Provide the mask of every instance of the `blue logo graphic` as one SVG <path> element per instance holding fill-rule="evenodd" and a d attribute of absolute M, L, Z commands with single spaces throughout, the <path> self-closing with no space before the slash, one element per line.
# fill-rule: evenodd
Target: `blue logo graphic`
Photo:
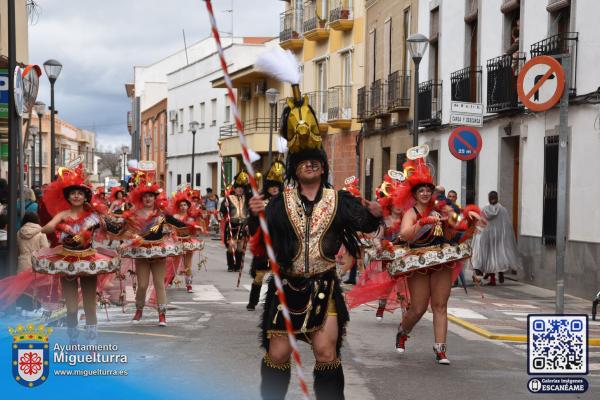
<path fill-rule="evenodd" d="M 43 325 L 40 325 L 36 328 L 32 323 L 26 327 L 19 325 L 14 329 L 10 326 L 9 331 L 13 337 L 12 350 L 12 371 L 13 377 L 17 383 L 30 388 L 38 386 L 45 382 L 49 375 L 49 361 L 50 363 L 48 338 L 52 332 L 52 328 L 47 328 Z"/>

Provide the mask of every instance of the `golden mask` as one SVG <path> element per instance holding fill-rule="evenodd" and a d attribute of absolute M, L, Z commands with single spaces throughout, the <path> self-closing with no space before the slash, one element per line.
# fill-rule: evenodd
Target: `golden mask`
<path fill-rule="evenodd" d="M 282 183 L 284 179 L 285 169 L 284 165 L 280 162 L 279 161 L 275 161 L 271 167 L 267 174 L 267 180 L 274 181 Z"/>
<path fill-rule="evenodd" d="M 302 99 L 302 104 L 298 107 L 292 98 L 287 98 L 287 104 L 290 110 L 287 120 L 287 135 L 288 145 L 290 153 L 294 153 L 308 149 L 317 149 L 321 148 L 322 140 L 320 134 L 316 117 L 309 105 L 308 96 L 305 95 Z"/>

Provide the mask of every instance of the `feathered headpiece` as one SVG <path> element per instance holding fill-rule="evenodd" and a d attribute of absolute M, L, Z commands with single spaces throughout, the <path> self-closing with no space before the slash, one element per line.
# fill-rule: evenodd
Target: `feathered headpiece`
<path fill-rule="evenodd" d="M 133 177 L 135 174 L 136 187 L 129 194 L 130 202 L 137 208 L 143 208 L 142 198 L 144 194 L 151 193 L 158 197 L 162 192 L 162 190 L 158 184 L 154 180 L 156 170 L 154 162 L 142 161 L 139 164 L 132 172 Z M 162 208 L 167 205 L 160 206 L 157 200 L 157 207 Z"/>
<path fill-rule="evenodd" d="M 349 192 L 356 197 L 359 198 L 361 197 L 361 193 L 359 187 L 358 189 L 359 179 L 354 176 L 351 176 L 345 180 L 343 190 L 345 190 Z"/>
<path fill-rule="evenodd" d="M 192 191 L 190 190 L 189 192 L 183 191 L 178 192 L 174 194 L 169 203 L 169 212 L 174 215 L 175 214 L 179 214 L 179 206 L 181 202 L 185 202 L 188 204 L 188 208 L 191 204 L 191 201 L 189 195 Z"/>
<path fill-rule="evenodd" d="M 60 167 L 57 175 L 57 179 L 49 184 L 45 189 L 43 193 L 44 202 L 50 214 L 53 216 L 62 211 L 69 209 L 71 206 L 68 200 L 69 194 L 74 190 L 81 190 L 84 194 L 86 198 L 86 202 L 90 203 L 92 199 L 92 191 L 90 186 L 85 183 L 86 178 L 83 169 L 83 164 L 80 164 L 72 169 L 65 167 Z"/>
<path fill-rule="evenodd" d="M 115 201 L 116 199 L 117 193 L 121 192 L 125 197 L 125 190 L 120 186 L 115 186 L 110 188 L 109 200 L 111 203 Z"/>
<path fill-rule="evenodd" d="M 293 96 L 286 100 L 286 105 L 282 113 L 280 128 L 280 135 L 286 140 L 289 151 L 287 162 L 287 174 L 288 179 L 296 180 L 295 170 L 298 163 L 308 159 L 320 160 L 324 165 L 324 173 L 323 178 L 326 183 L 328 176 L 328 166 L 326 154 L 322 148 L 322 139 L 319 129 L 317 116 L 310 105 L 308 96 L 302 96 L 299 87 L 300 74 L 298 62 L 292 53 L 276 47 L 260 56 L 254 65 L 257 69 L 283 82 L 291 83 Z"/>

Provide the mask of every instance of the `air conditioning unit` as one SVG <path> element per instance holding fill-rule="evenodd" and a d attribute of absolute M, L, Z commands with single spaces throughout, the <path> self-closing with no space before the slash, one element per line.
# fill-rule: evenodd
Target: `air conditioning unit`
<path fill-rule="evenodd" d="M 267 89 L 267 85 L 266 80 L 261 80 L 257 82 L 255 88 L 255 94 L 258 95 L 264 95 Z"/>
<path fill-rule="evenodd" d="M 250 86 L 244 86 L 240 88 L 239 99 L 242 101 L 249 101 L 251 98 L 251 93 Z"/>
<path fill-rule="evenodd" d="M 169 113 L 169 119 L 170 121 L 174 121 L 177 120 L 177 111 L 175 110 L 170 110 Z"/>

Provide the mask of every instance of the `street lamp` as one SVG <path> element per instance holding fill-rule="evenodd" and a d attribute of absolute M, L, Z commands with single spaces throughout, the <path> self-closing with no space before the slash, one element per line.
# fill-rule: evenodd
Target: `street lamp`
<path fill-rule="evenodd" d="M 39 154 L 38 179 L 39 177 L 38 184 L 41 186 L 43 182 L 42 161 L 43 160 L 42 155 L 42 150 L 43 152 L 42 145 L 42 120 L 45 113 L 46 108 L 46 104 L 41 101 L 36 101 L 35 106 L 34 104 L 34 109 L 38 117 L 38 125 L 39 143 L 38 156 Z"/>
<path fill-rule="evenodd" d="M 194 171 L 195 147 L 195 135 L 200 125 L 197 121 L 191 121 L 189 124 L 189 130 L 192 134 L 192 149 L 191 170 L 191 188 L 194 189 L 194 182 L 195 178 Z"/>
<path fill-rule="evenodd" d="M 414 91 L 413 124 L 413 146 L 418 146 L 418 129 L 419 124 L 418 119 L 418 94 L 419 72 L 419 64 L 427 48 L 429 40 L 425 35 L 418 33 L 408 36 L 407 43 L 414 65 Z"/>
<path fill-rule="evenodd" d="M 29 169 L 30 181 L 30 186 L 33 187 L 36 183 L 36 168 L 35 164 L 36 162 L 35 155 L 35 149 L 36 141 L 38 133 L 38 128 L 34 126 L 30 126 L 31 140 L 31 164 Z"/>
<path fill-rule="evenodd" d="M 126 173 L 127 157 L 128 152 L 129 154 L 129 150 L 128 146 L 123 146 L 121 147 L 122 157 L 122 168 L 123 176 L 122 180 L 125 181 L 126 177 Z"/>
<path fill-rule="evenodd" d="M 279 96 L 279 91 L 275 88 L 271 88 L 266 91 L 266 97 L 268 102 L 270 106 L 270 112 L 269 135 L 269 144 L 268 161 L 267 168 L 270 168 L 272 161 L 272 144 L 274 125 L 274 116 L 276 113 L 277 100 Z"/>
<path fill-rule="evenodd" d="M 149 160 L 150 160 L 150 146 L 152 143 L 152 138 L 151 136 L 147 136 L 145 137 L 146 153 L 146 159 Z"/>
<path fill-rule="evenodd" d="M 62 69 L 62 64 L 58 61 L 53 59 L 49 59 L 44 64 L 44 69 L 49 80 L 51 85 L 51 104 L 50 108 L 51 112 L 50 152 L 51 157 L 50 162 L 50 170 L 51 180 L 54 181 L 55 179 L 55 165 L 56 161 L 55 152 L 55 139 L 55 118 L 54 89 L 54 85 L 59 76 Z"/>

